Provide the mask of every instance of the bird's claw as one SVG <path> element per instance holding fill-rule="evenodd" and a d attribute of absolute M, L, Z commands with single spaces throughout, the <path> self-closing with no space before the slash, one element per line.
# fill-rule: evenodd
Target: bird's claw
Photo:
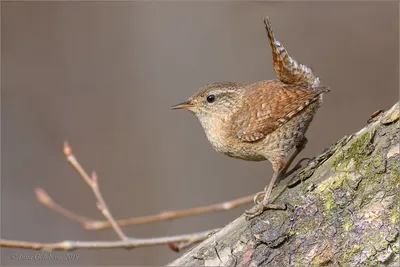
<path fill-rule="evenodd" d="M 249 219 L 251 219 L 258 216 L 268 209 L 277 210 L 285 210 L 287 209 L 287 205 L 285 204 L 282 205 L 269 203 L 259 202 L 257 201 L 256 205 L 249 210 L 246 210 L 245 212 L 245 216 Z"/>
<path fill-rule="evenodd" d="M 257 205 L 261 204 L 261 201 L 257 200 L 263 195 L 265 195 L 266 191 L 264 189 L 264 191 L 256 193 L 256 194 L 253 199 L 253 202 Z"/>

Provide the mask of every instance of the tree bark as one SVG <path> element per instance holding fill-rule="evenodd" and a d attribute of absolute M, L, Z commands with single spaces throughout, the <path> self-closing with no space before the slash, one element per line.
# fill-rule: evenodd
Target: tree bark
<path fill-rule="evenodd" d="M 243 215 L 184 254 L 168 266 L 305 266 L 309 265 L 324 266 L 375 266 L 380 265 L 399 266 L 400 253 L 399 222 L 400 212 L 399 129 L 399 103 L 396 103 L 391 109 L 370 119 L 367 126 L 358 132 L 342 139 L 311 160 L 307 166 L 296 173 L 290 181 L 284 181 L 275 188 L 273 194 L 274 203 L 288 203 L 288 209 L 284 211 L 268 210 L 258 217 L 247 221 Z"/>

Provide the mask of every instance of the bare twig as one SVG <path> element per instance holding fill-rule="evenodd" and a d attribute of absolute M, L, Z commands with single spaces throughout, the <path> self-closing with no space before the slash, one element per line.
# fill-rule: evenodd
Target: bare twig
<path fill-rule="evenodd" d="M 195 244 L 200 242 L 204 240 L 205 239 L 195 238 L 194 238 L 190 240 L 190 241 L 178 243 L 177 242 L 173 243 L 174 242 L 169 242 L 168 245 L 170 249 L 176 252 L 179 252 L 184 250 L 194 245 Z M 207 236 L 211 236 L 212 235 L 220 229 L 216 229 L 209 232 Z"/>
<path fill-rule="evenodd" d="M 176 242 L 193 243 L 199 242 L 207 238 L 209 234 L 219 230 L 219 229 L 205 231 L 182 235 L 151 238 L 143 238 L 145 239 L 137 238 L 128 238 L 123 240 L 113 241 L 96 241 L 92 242 L 88 241 L 66 241 L 55 243 L 46 243 L 30 242 L 0 239 L 0 247 L 22 248 L 27 249 L 52 251 L 53 250 L 72 250 L 77 249 L 122 248 L 132 248 L 148 246 L 162 245 Z"/>
<path fill-rule="evenodd" d="M 39 202 L 60 214 L 64 216 L 73 221 L 83 224 L 86 229 L 85 222 L 91 222 L 91 221 L 95 222 L 95 220 L 81 215 L 79 215 L 65 208 L 53 201 L 49 195 L 48 195 L 44 189 L 40 188 L 36 188 L 35 191 L 36 196 Z"/>
<path fill-rule="evenodd" d="M 180 248 L 180 250 L 191 245 L 202 241 L 208 237 L 210 233 L 213 233 L 219 229 L 210 230 L 196 233 L 172 236 L 151 238 L 128 238 L 122 231 L 120 227 L 111 214 L 106 204 L 99 188 L 98 179 L 96 173 L 92 173 L 91 178 L 81 166 L 73 154 L 71 148 L 66 141 L 64 144 L 64 153 L 68 161 L 74 167 L 89 186 L 93 192 L 97 200 L 97 207 L 107 219 L 108 226 L 111 226 L 118 235 L 121 240 L 115 241 L 65 241 L 54 243 L 49 243 L 31 242 L 12 240 L 0 239 L 0 247 L 8 247 L 29 249 L 42 250 L 70 250 L 82 248 L 132 248 L 146 246 L 151 246 L 167 244 L 171 247 L 172 245 Z M 88 228 L 86 224 L 97 222 L 91 219 L 74 213 L 66 209 L 54 202 L 44 190 L 40 188 L 36 188 L 35 192 L 38 199 L 41 203 L 70 219 L 81 223 Z"/>
<path fill-rule="evenodd" d="M 253 202 L 254 194 L 248 196 L 220 203 L 183 210 L 165 211 L 158 214 L 151 215 L 140 217 L 134 217 L 115 221 L 120 226 L 125 226 L 143 224 L 175 219 L 207 213 L 221 211 L 225 211 Z M 50 197 L 44 190 L 39 188 L 40 189 L 36 189 L 36 195 L 38 199 L 43 205 L 72 220 L 81 224 L 85 229 L 92 230 L 99 230 L 107 228 L 111 226 L 110 221 L 100 221 L 77 214 L 65 208 L 53 201 Z"/>
<path fill-rule="evenodd" d="M 39 201 L 46 206 L 64 216 L 74 221 L 81 223 L 87 229 L 102 229 L 111 226 L 122 240 L 114 241 L 65 241 L 54 243 L 45 243 L 0 239 L 0 247 L 8 247 L 41 250 L 70 250 L 82 248 L 131 248 L 167 244 L 173 251 L 180 251 L 206 239 L 211 234 L 219 230 L 217 229 L 189 234 L 173 236 L 150 238 L 128 238 L 121 229 L 119 225 L 125 225 L 140 224 L 172 219 L 193 215 L 215 211 L 228 210 L 252 201 L 253 195 L 238 199 L 213 205 L 178 211 L 163 212 L 157 215 L 133 218 L 117 221 L 113 217 L 106 204 L 100 190 L 96 173 L 92 173 L 91 178 L 85 171 L 75 157 L 69 144 L 65 141 L 64 146 L 64 153 L 70 163 L 78 172 L 91 189 L 97 200 L 97 207 L 108 221 L 99 221 L 79 215 L 65 208 L 53 201 L 47 193 L 42 188 L 36 188 L 35 192 Z"/>
<path fill-rule="evenodd" d="M 201 242 L 201 240 L 200 240 L 193 242 L 177 243 L 168 243 L 168 247 L 175 252 L 180 252 L 186 249 L 199 242 Z"/>
<path fill-rule="evenodd" d="M 125 240 L 128 239 L 114 219 L 105 202 L 100 191 L 97 176 L 95 172 L 93 172 L 91 178 L 81 166 L 73 154 L 72 150 L 67 141 L 64 141 L 64 153 L 67 158 L 68 162 L 74 167 L 89 186 L 94 194 L 97 200 L 97 207 L 108 221 L 121 240 Z"/>

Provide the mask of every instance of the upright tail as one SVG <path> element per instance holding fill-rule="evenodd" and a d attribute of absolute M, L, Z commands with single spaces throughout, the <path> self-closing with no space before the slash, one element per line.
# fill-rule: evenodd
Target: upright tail
<path fill-rule="evenodd" d="M 298 63 L 295 59 L 291 57 L 287 51 L 279 41 L 275 39 L 274 33 L 273 33 L 270 21 L 269 21 L 268 17 L 264 18 L 264 22 L 265 26 L 272 50 L 273 62 L 275 71 L 279 79 L 283 82 L 289 84 L 311 87 L 316 87 L 320 85 L 319 77 L 316 76 L 310 68 L 305 65 Z"/>

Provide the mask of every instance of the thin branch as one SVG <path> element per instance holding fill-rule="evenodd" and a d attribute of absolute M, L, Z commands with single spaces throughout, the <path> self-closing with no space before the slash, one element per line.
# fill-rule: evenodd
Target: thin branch
<path fill-rule="evenodd" d="M 125 226 L 143 224 L 176 219 L 184 217 L 213 212 L 222 211 L 227 211 L 245 204 L 252 203 L 255 194 L 253 194 L 248 196 L 220 203 L 183 210 L 165 211 L 158 214 L 118 220 L 115 222 L 120 226 Z M 53 201 L 47 193 L 42 189 L 36 189 L 36 195 L 39 201 L 45 206 L 70 219 L 83 225 L 84 228 L 90 230 L 99 230 L 107 228 L 111 226 L 110 221 L 101 221 L 79 215 L 65 208 Z"/>
<path fill-rule="evenodd" d="M 128 238 L 123 240 L 113 241 L 96 241 L 92 242 L 88 241 L 64 241 L 56 243 L 47 243 L 29 242 L 12 240 L 0 239 L 0 247 L 20 248 L 38 250 L 48 250 L 46 251 L 58 250 L 91 249 L 120 248 L 134 248 L 139 247 L 161 245 L 178 242 L 191 243 L 193 244 L 204 240 L 212 233 L 219 230 L 219 229 L 205 231 L 182 235 L 151 238 Z"/>
<path fill-rule="evenodd" d="M 169 242 L 168 245 L 170 249 L 178 253 L 179 252 L 184 250 L 194 245 L 195 244 L 199 243 L 205 239 L 199 238 L 193 238 L 186 242 L 179 242 L 181 243 L 175 242 Z M 215 229 L 208 232 L 207 237 L 212 235 L 221 229 Z"/>
<path fill-rule="evenodd" d="M 36 196 L 39 202 L 45 206 L 66 217 L 71 220 L 82 224 L 86 229 L 85 224 L 85 222 L 91 222 L 91 221 L 95 222 L 96 220 L 80 215 L 77 214 L 65 208 L 53 201 L 51 197 L 47 194 L 45 190 L 41 188 L 36 188 L 35 191 Z"/>
<path fill-rule="evenodd" d="M 99 187 L 97 175 L 93 172 L 91 178 L 85 171 L 72 153 L 71 147 L 66 141 L 64 144 L 64 153 L 68 161 L 74 167 L 89 186 L 97 199 L 97 207 L 107 219 L 108 226 L 111 226 L 121 239 L 117 241 L 65 241 L 54 243 L 48 243 L 32 242 L 12 240 L 0 239 L 0 247 L 21 248 L 39 250 L 69 250 L 87 248 L 87 249 L 96 248 L 130 248 L 168 244 L 171 249 L 178 251 L 188 247 L 205 239 L 211 234 L 219 230 L 217 229 L 189 234 L 163 237 L 149 238 L 128 238 L 123 232 L 111 214 L 102 195 Z M 66 209 L 54 202 L 46 192 L 40 188 L 36 188 L 35 192 L 39 201 L 46 206 L 70 219 L 82 223 L 85 227 L 89 223 L 95 221 L 84 216 L 78 215 Z"/>
<path fill-rule="evenodd" d="M 159 214 L 116 221 L 111 214 L 102 195 L 99 187 L 97 175 L 93 172 L 91 178 L 86 172 L 73 154 L 71 148 L 66 141 L 64 144 L 64 153 L 68 161 L 78 172 L 91 189 L 97 200 L 97 207 L 108 221 L 97 221 L 77 214 L 65 208 L 53 201 L 49 195 L 42 188 L 36 188 L 35 192 L 39 201 L 46 206 L 64 216 L 72 220 L 83 224 L 86 229 L 102 229 L 111 226 L 121 239 L 117 241 L 64 241 L 56 243 L 45 243 L 0 239 L 0 247 L 8 247 L 29 249 L 42 250 L 70 250 L 82 248 L 129 248 L 167 244 L 173 250 L 178 252 L 204 240 L 211 234 L 219 230 L 217 229 L 182 235 L 152 238 L 128 238 L 121 229 L 119 225 L 125 225 L 140 224 L 173 219 L 199 214 L 232 209 L 238 206 L 252 202 L 253 195 L 238 199 L 217 204 L 179 211 L 175 211 L 163 212 Z"/>
<path fill-rule="evenodd" d="M 67 141 L 64 141 L 64 153 L 67 158 L 68 162 L 74 167 L 89 186 L 94 194 L 97 200 L 97 207 L 108 221 L 121 240 L 125 240 L 128 239 L 119 226 L 116 222 L 108 208 L 102 196 L 101 192 L 99 188 L 98 180 L 97 176 L 95 172 L 93 172 L 91 177 L 86 173 L 73 154 L 72 150 Z"/>
<path fill-rule="evenodd" d="M 180 252 L 192 246 L 198 242 L 187 242 L 185 243 L 168 243 L 169 248 L 175 252 L 179 253 Z"/>

